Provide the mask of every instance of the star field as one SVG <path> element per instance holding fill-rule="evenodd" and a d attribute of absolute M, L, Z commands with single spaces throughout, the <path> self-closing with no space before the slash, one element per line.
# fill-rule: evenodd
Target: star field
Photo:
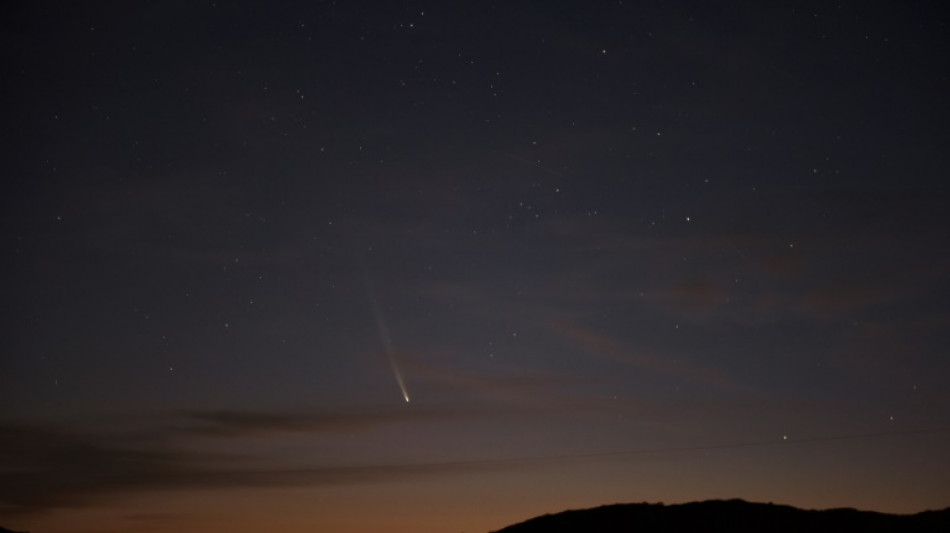
<path fill-rule="evenodd" d="M 627 2 L 309 2 L 34 3 L 14 8 L 0 25 L 3 44 L 2 264 L 4 310 L 0 352 L 0 524 L 51 533 L 71 531 L 490 531 L 537 514 L 624 501 L 676 502 L 734 497 L 816 508 L 847 506 L 894 513 L 950 506 L 949 429 L 950 195 L 948 191 L 947 12 L 940 4 Z"/>

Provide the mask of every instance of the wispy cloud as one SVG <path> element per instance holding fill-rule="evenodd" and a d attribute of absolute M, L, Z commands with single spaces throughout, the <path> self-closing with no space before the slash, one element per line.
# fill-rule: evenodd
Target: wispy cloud
<path fill-rule="evenodd" d="M 222 437 L 257 436 L 277 433 L 298 432 L 348 432 L 371 429 L 382 425 L 394 423 L 406 416 L 395 412 L 351 413 L 290 414 L 238 411 L 197 411 L 183 413 L 182 417 L 188 424 L 183 430 L 195 435 Z"/>
<path fill-rule="evenodd" d="M 736 387 L 735 383 L 723 372 L 717 369 L 697 364 L 689 361 L 658 356 L 644 349 L 635 348 L 622 340 L 568 321 L 562 321 L 557 324 L 558 331 L 567 339 L 579 345 L 586 355 L 609 359 L 620 364 L 632 366 L 636 368 L 685 380 L 694 380 L 724 388 L 732 389 Z"/>
<path fill-rule="evenodd" d="M 111 431 L 107 433 L 69 428 L 8 423 L 0 425 L 0 516 L 43 513 L 57 508 L 90 506 L 125 495 L 151 491 L 253 487 L 306 486 L 387 481 L 412 477 L 466 471 L 480 466 L 475 462 L 412 464 L 384 463 L 376 464 L 274 467 L 266 455 L 248 455 L 226 451 L 241 438 L 280 437 L 279 433 L 298 432 L 310 434 L 369 429 L 395 423 L 437 418 L 474 416 L 475 411 L 430 408 L 417 410 L 410 414 L 390 412 L 351 414 L 291 414 L 226 411 L 185 413 L 173 419 L 178 422 L 157 421 L 154 428 L 126 433 Z M 213 437 L 211 452 L 206 444 L 197 450 L 194 445 Z"/>
<path fill-rule="evenodd" d="M 177 451 L 164 445 L 141 447 L 132 443 L 85 435 L 67 430 L 30 426 L 5 425 L 0 428 L 0 466 L 4 474 L 4 481 L 0 486 L 0 509 L 5 514 L 40 512 L 56 508 L 86 505 L 110 494 L 182 486 L 215 484 L 221 473 L 202 465 L 227 460 L 224 455 Z"/>

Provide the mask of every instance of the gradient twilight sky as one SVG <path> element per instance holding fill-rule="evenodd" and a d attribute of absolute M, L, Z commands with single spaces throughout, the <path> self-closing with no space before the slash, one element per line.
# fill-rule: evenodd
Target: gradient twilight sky
<path fill-rule="evenodd" d="M 3 144 L 1 195 L 3 315 L 0 358 L 0 525 L 37 532 L 486 532 L 538 514 L 615 502 L 741 498 L 798 505 L 908 512 L 950 506 L 950 151 L 950 18 L 943 2 L 426 2 L 408 1 L 220 2 L 22 2 L 1 17 Z"/>

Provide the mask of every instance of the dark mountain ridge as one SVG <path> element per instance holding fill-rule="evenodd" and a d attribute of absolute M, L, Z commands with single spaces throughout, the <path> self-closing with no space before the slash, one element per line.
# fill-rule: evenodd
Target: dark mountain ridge
<path fill-rule="evenodd" d="M 727 532 L 732 533 L 755 532 L 787 533 L 796 532 L 858 532 L 869 533 L 950 532 L 950 508 L 938 511 L 927 511 L 911 515 L 887 514 L 846 508 L 825 510 L 806 510 L 784 505 L 735 500 L 715 500 L 671 505 L 642 503 L 634 504 L 616 504 L 581 510 L 572 510 L 541 516 L 503 528 L 494 533 L 582 533 L 682 532 L 695 531 L 707 533 Z"/>

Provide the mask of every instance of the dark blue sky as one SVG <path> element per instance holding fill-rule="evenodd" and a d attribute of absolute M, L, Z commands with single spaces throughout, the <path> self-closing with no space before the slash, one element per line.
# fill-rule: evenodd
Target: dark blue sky
<path fill-rule="evenodd" d="M 681 501 L 728 496 L 814 507 L 849 506 L 903 513 L 950 505 L 950 473 L 944 465 L 950 415 L 950 250 L 948 135 L 947 11 L 939 4 L 626 2 L 400 3 L 359 2 L 59 4 L 39 2 L 13 8 L 0 27 L 3 72 L 2 253 L 4 316 L 0 352 L 0 468 L 11 475 L 0 492 L 0 521 L 35 531 L 124 531 L 307 530 L 486 531 L 543 512 L 621 501 Z"/>

